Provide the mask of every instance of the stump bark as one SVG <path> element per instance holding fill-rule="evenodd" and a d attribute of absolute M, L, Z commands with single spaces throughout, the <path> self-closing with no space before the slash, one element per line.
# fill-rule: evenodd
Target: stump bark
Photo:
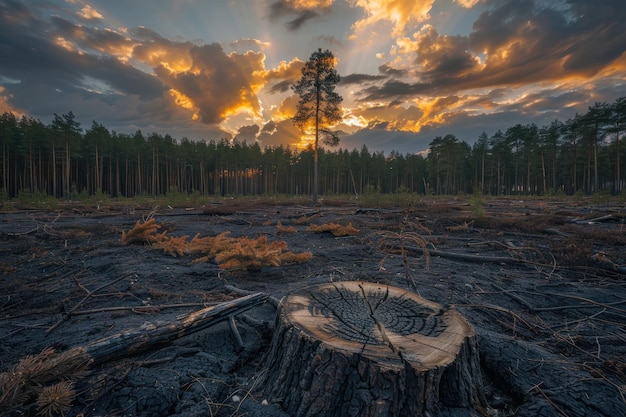
<path fill-rule="evenodd" d="M 306 288 L 286 297 L 281 303 L 277 312 L 275 331 L 270 349 L 265 359 L 265 367 L 260 386 L 267 398 L 281 403 L 284 410 L 293 416 L 359 417 L 388 416 L 408 417 L 438 415 L 443 408 L 477 408 L 485 405 L 478 353 L 474 329 L 457 310 L 444 308 L 409 291 L 380 284 L 350 281 L 326 284 Z"/>

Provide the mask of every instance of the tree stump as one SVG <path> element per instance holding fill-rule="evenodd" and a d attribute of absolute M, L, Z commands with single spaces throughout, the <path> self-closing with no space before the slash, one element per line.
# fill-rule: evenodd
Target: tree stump
<path fill-rule="evenodd" d="M 408 417 L 437 415 L 444 408 L 471 408 L 485 405 L 478 353 L 474 329 L 457 310 L 444 308 L 409 291 L 381 284 L 351 281 L 326 284 L 306 288 L 286 297 L 280 304 L 276 318 L 276 326 L 270 350 L 265 358 L 265 369 L 259 385 L 267 398 L 281 403 L 284 410 L 293 416 L 360 417 L 389 416 Z"/>

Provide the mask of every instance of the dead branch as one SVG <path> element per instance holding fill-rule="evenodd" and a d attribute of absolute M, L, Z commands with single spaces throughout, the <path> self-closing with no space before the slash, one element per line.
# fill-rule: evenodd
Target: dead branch
<path fill-rule="evenodd" d="M 71 314 L 74 316 L 118 311 L 130 311 L 138 313 L 153 312 L 157 312 L 164 309 L 184 308 L 195 307 L 207 307 L 218 304 L 216 303 L 208 303 L 191 303 L 171 304 L 143 306 L 128 306 L 106 307 L 95 309 L 75 311 Z"/>
<path fill-rule="evenodd" d="M 88 294 L 68 312 L 64 314 L 60 320 L 52 326 L 45 331 L 46 335 L 48 335 L 65 321 L 70 318 L 74 311 L 76 310 L 93 295 L 97 292 L 123 279 L 127 278 L 135 273 L 129 273 L 115 279 L 99 287 L 92 291 L 88 292 Z"/>
<path fill-rule="evenodd" d="M 613 215 L 609 214 L 610 215 L 606 215 L 590 219 L 574 220 L 572 220 L 572 223 L 579 224 L 593 224 L 599 222 L 604 222 L 618 220 Z"/>
<path fill-rule="evenodd" d="M 255 293 L 252 291 L 247 290 L 235 287 L 236 286 L 228 285 L 228 284 L 224 286 L 224 289 L 232 292 L 239 295 L 244 296 L 245 296 L 253 294 Z M 280 300 L 277 298 L 273 296 L 268 296 L 267 301 L 267 302 L 271 304 L 275 307 L 278 307 Z"/>
<path fill-rule="evenodd" d="M 203 330 L 229 318 L 265 302 L 268 295 L 261 293 L 255 293 L 250 295 L 215 305 L 192 313 L 175 322 L 160 324 L 146 323 L 138 328 L 128 330 L 91 343 L 83 347 L 96 364 L 124 357 L 162 345 L 184 336 Z"/>
<path fill-rule="evenodd" d="M 475 255 L 457 253 L 447 252 L 431 249 L 427 249 L 431 257 L 436 256 L 449 259 L 469 262 L 482 263 L 502 263 L 507 264 L 534 263 L 510 257 L 481 256 Z M 424 254 L 424 249 L 417 247 L 413 247 L 409 248 L 406 248 L 419 254 Z"/>

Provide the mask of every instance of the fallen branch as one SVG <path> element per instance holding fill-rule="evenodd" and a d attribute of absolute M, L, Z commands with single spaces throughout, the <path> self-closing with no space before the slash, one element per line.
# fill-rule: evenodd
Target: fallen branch
<path fill-rule="evenodd" d="M 91 343 L 83 347 L 96 364 L 124 357 L 162 345 L 184 336 L 203 330 L 229 318 L 265 302 L 268 296 L 262 293 L 255 293 L 244 297 L 222 303 L 194 312 L 179 320 L 161 325 L 146 323 L 138 328 L 125 331 Z"/>
<path fill-rule="evenodd" d="M 504 263 L 509 264 L 532 263 L 527 261 L 521 260 L 515 258 L 509 257 L 482 256 L 466 254 L 447 252 L 431 249 L 426 250 L 431 257 L 439 257 L 456 260 L 479 263 Z M 406 248 L 406 249 L 422 255 L 424 254 L 424 249 L 417 247 Z"/>
<path fill-rule="evenodd" d="M 94 294 L 99 291 L 117 282 L 134 274 L 135 273 L 129 273 L 131 274 L 126 274 L 111 281 L 99 287 L 92 291 L 89 291 L 88 293 L 82 300 L 66 313 L 65 313 L 59 321 L 52 326 L 46 330 L 45 334 L 47 335 L 53 331 L 65 321 L 70 318 L 74 311 L 76 310 Z"/>
<path fill-rule="evenodd" d="M 228 285 L 228 284 L 224 286 L 224 289 L 235 293 L 236 294 L 244 296 L 254 294 L 254 292 L 252 291 L 247 290 L 235 287 L 236 286 Z M 273 296 L 268 296 L 267 301 L 269 303 L 275 307 L 277 308 L 281 300 Z"/>
<path fill-rule="evenodd" d="M 595 218 L 589 219 L 576 220 L 572 220 L 572 223 L 579 224 L 592 224 L 598 222 L 613 221 L 617 220 L 613 215 L 609 214 L 610 215 L 606 215 Z"/>
<path fill-rule="evenodd" d="M 75 316 L 107 312 L 122 311 L 132 311 L 138 313 L 144 313 L 157 312 L 163 309 L 198 307 L 206 307 L 217 304 L 215 303 L 208 303 L 189 303 L 173 304 L 153 305 L 131 306 L 103 307 L 103 308 L 75 311 L 71 314 Z"/>

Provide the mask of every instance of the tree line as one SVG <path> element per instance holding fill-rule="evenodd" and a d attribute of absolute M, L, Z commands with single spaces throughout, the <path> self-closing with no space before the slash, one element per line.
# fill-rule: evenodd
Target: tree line
<path fill-rule="evenodd" d="M 46 124 L 37 119 L 6 112 L 0 116 L 0 136 L 1 152 L 0 185 L 4 199 L 13 198 L 22 193 L 40 193 L 59 198 L 74 198 L 78 195 L 106 194 L 112 197 L 131 197 L 139 195 L 163 195 L 173 191 L 206 195 L 237 195 L 311 194 L 313 190 L 314 151 L 312 147 L 302 150 L 281 146 L 269 146 L 261 148 L 260 144 L 226 140 L 194 141 L 153 133 L 146 135 L 139 130 L 133 134 L 115 133 L 96 121 L 84 130 L 71 111 Z M 557 120 L 541 128 L 533 124 L 518 124 L 489 136 L 485 132 L 471 144 L 452 135 L 433 138 L 427 155 L 371 152 L 367 148 L 330 150 L 320 147 L 318 156 L 319 170 L 318 185 L 320 194 L 348 194 L 408 192 L 445 195 L 479 193 L 495 195 L 537 195 L 609 192 L 616 194 L 623 192 L 626 185 L 626 146 L 621 138 L 626 126 L 626 96 L 611 103 L 596 103 L 585 113 L 563 122 Z"/>

